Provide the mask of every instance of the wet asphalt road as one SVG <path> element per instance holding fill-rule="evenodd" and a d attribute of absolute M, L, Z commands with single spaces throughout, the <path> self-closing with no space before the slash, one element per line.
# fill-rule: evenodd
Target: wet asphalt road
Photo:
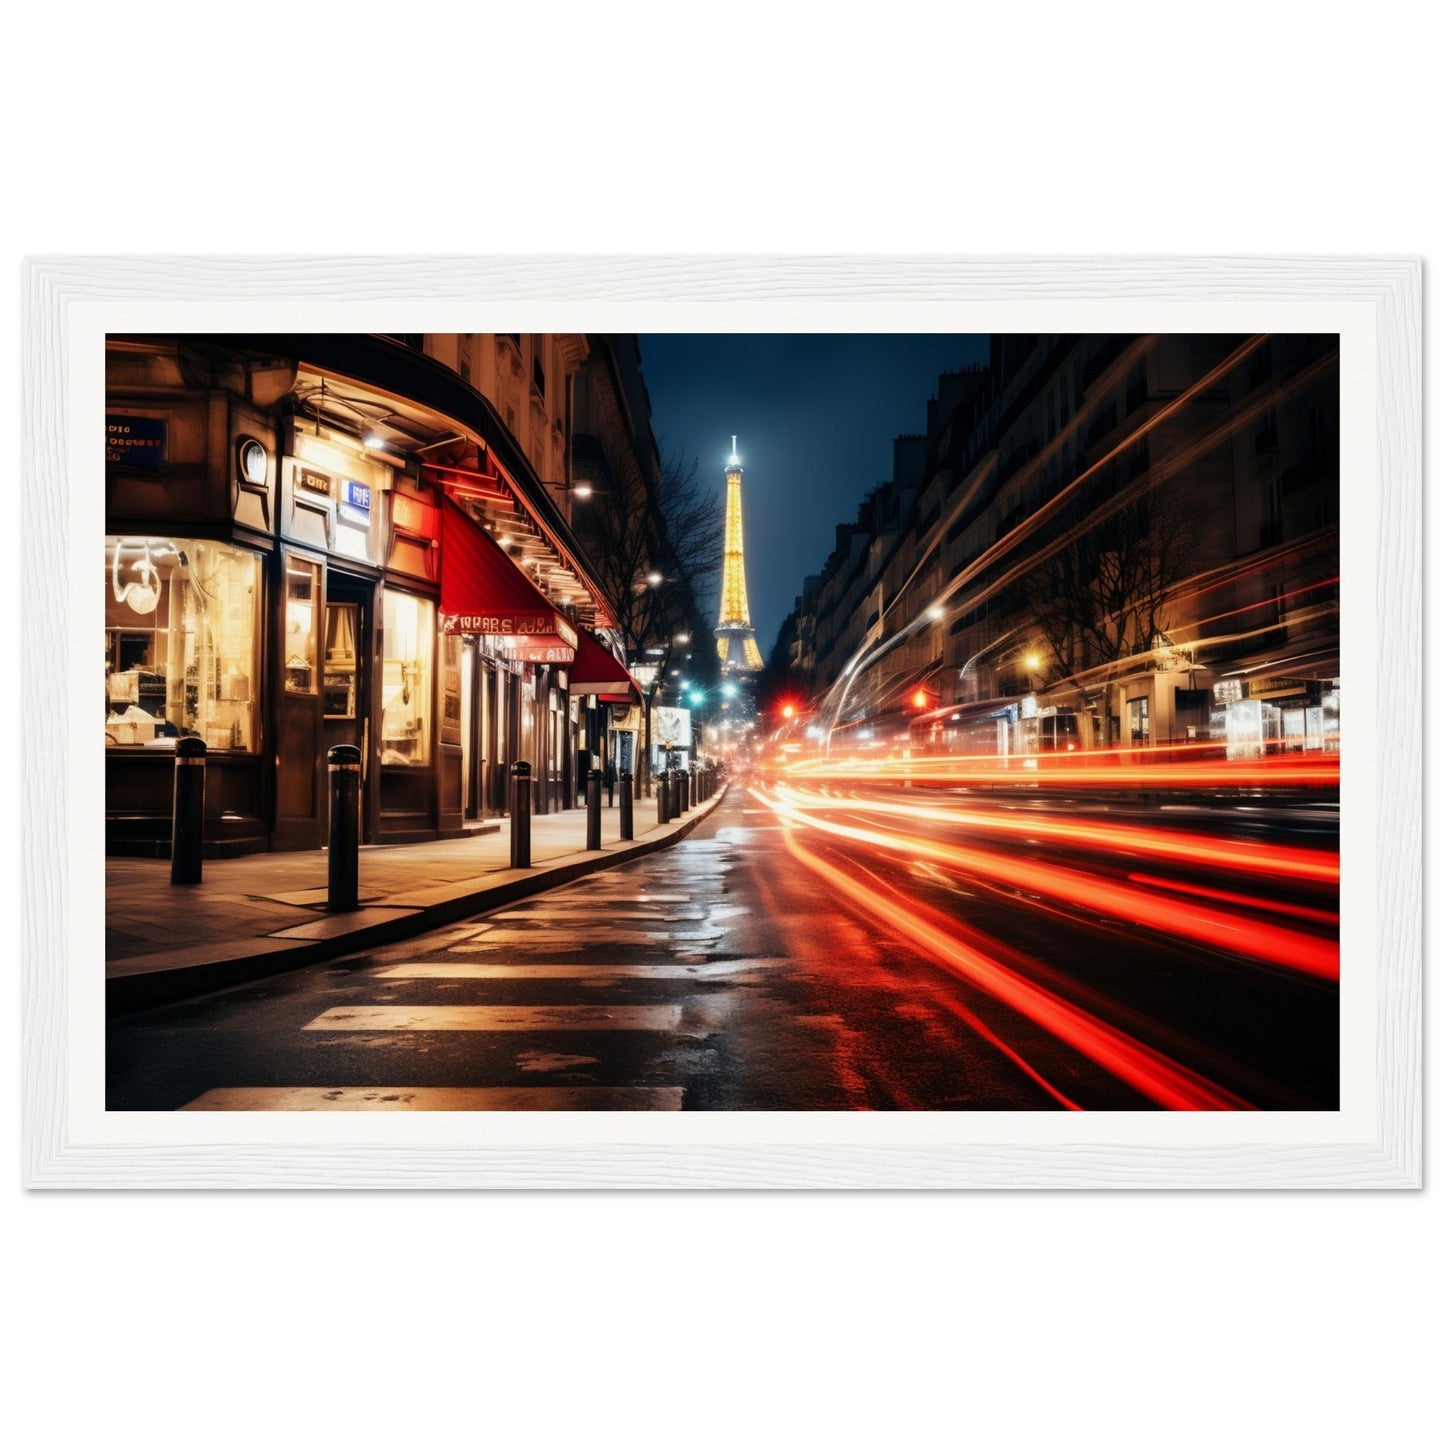
<path fill-rule="evenodd" d="M 866 905 L 870 894 L 959 920 L 959 930 L 993 939 L 1029 987 L 1211 1081 L 1245 1104 L 1274 1108 L 1333 1107 L 1338 989 L 1119 923 L 1041 904 L 1038 898 L 837 839 L 809 841 L 819 868 L 802 866 L 773 810 L 736 784 L 712 816 L 675 847 L 417 940 L 115 1021 L 107 1033 L 109 1109 L 390 1109 L 993 1110 L 1151 1108 L 1159 1103 L 1123 1069 L 960 974 Z"/>

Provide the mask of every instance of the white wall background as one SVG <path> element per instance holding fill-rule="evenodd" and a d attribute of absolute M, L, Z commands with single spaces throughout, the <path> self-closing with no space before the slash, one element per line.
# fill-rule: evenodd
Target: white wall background
<path fill-rule="evenodd" d="M 1380 0 L 1337 25 L 1327 11 L 1220 0 L 1204 10 L 1141 4 L 1040 3 L 979 13 L 903 0 L 885 8 L 556 4 L 499 16 L 465 7 L 303 7 L 259 1 L 227 11 L 184 5 L 23 12 L 4 91 L 8 436 L 18 437 L 19 258 L 49 252 L 800 252 L 1420 254 L 1426 258 L 1427 337 L 1438 314 L 1432 264 L 1441 256 L 1435 60 L 1410 4 Z M 887 1440 L 1336 1441 L 1422 1439 L 1438 1416 L 1439 1195 L 950 1195 L 944 1196 L 26 1195 L 18 1189 L 18 1108 L 9 1112 L 5 1312 L 15 1318 L 6 1416 L 49 1418 L 20 1437 L 78 1440 L 428 1440 L 448 1429 L 487 1439 Z M 1440 637 L 1439 585 L 1427 597 L 1427 644 Z M 1440 415 L 1438 374 L 1427 365 L 1427 426 Z M 1427 679 L 1427 706 L 1441 714 L 1439 671 Z M 1427 1111 L 1427 1172 L 1438 1131 Z M 12 713 L 3 756 L 16 768 Z M 1426 545 L 1439 557 L 1439 506 Z"/>

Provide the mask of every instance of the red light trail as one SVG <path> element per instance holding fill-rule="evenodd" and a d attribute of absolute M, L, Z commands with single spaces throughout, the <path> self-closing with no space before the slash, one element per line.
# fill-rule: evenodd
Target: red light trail
<path fill-rule="evenodd" d="M 891 926 L 951 972 L 994 997 L 1162 1107 L 1177 1110 L 1239 1110 L 1251 1107 L 1246 1101 L 1056 995 L 961 940 L 957 923 L 910 899 L 895 902 L 875 886 L 863 887 L 859 874 L 846 872 L 814 855 L 789 828 L 784 839 L 793 858 L 825 880 L 839 894 Z M 960 1004 L 954 1011 L 1040 1083 L 1069 1109 L 1079 1107 L 1041 1079 L 1039 1073 Z"/>
<path fill-rule="evenodd" d="M 1147 854 L 1176 861 L 1229 870 L 1338 886 L 1340 877 L 1339 853 L 1247 840 L 1222 841 L 1202 835 L 1144 825 L 1065 820 L 1014 813 L 989 812 L 967 807 L 955 808 L 918 803 L 901 803 L 850 796 L 846 801 L 849 810 L 956 827 L 1044 838 L 1097 851 L 1113 850 L 1129 854 Z M 812 798 L 795 788 L 779 787 L 777 791 L 792 807 L 808 810 L 835 810 L 840 806 L 837 798 Z"/>
<path fill-rule="evenodd" d="M 1095 874 L 920 837 L 813 817 L 809 808 L 753 790 L 753 796 L 787 822 L 860 843 L 877 850 L 926 859 L 972 876 L 1065 902 L 1082 910 L 1138 924 L 1215 949 L 1333 981 L 1339 978 L 1339 942 L 1173 897 L 1162 898 L 1141 888 Z"/>
<path fill-rule="evenodd" d="M 1339 788 L 1339 755 L 1333 753 L 1227 761 L 1217 758 L 1221 745 L 1195 743 L 1150 748 L 1150 755 L 1161 761 L 1129 762 L 1127 751 L 1038 755 L 867 758 L 845 757 L 793 762 L 789 770 L 792 777 L 852 783 L 873 779 L 948 785 L 1084 788 L 1122 791 L 1209 790 L 1236 796 L 1241 791 L 1311 787 L 1327 789 Z"/>

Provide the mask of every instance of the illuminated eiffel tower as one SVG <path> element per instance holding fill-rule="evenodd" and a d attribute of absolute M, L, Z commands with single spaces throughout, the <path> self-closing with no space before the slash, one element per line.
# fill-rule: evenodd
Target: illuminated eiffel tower
<path fill-rule="evenodd" d="M 741 497 L 742 468 L 736 452 L 736 436 L 725 473 L 727 484 L 723 568 L 719 624 L 715 630 L 716 646 L 724 674 L 760 672 L 764 665 L 750 620 L 744 572 Z"/>

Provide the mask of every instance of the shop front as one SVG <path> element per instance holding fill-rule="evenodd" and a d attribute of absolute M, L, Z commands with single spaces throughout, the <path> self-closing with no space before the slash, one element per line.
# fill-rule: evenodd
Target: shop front
<path fill-rule="evenodd" d="M 577 659 L 568 678 L 576 725 L 578 777 L 576 783 L 579 792 L 585 785 L 587 770 L 594 766 L 603 772 L 609 795 L 613 794 L 617 777 L 622 771 L 633 772 L 637 741 L 635 731 L 623 739 L 617 724 L 633 716 L 640 703 L 639 688 L 620 662 L 587 632 L 580 632 Z"/>
<path fill-rule="evenodd" d="M 1114 689 L 1111 724 L 1119 733 L 1116 744 L 1130 750 L 1173 746 L 1202 739 L 1207 731 L 1206 694 L 1194 684 L 1208 676 L 1207 670 L 1184 664 L 1155 667 L 1122 679 Z"/>
<path fill-rule="evenodd" d="M 378 771 L 380 701 L 386 670 L 382 648 L 389 597 L 382 565 L 388 538 L 387 511 L 395 473 L 366 456 L 358 441 L 346 433 L 293 419 L 284 422 L 278 504 L 278 605 L 272 613 L 271 684 L 276 742 L 272 846 L 280 851 L 322 847 L 329 830 L 327 752 L 341 743 L 357 746 L 362 754 L 361 835 L 364 842 L 378 842 L 383 833 L 383 799 Z"/>
<path fill-rule="evenodd" d="M 276 440 L 272 415 L 258 399 L 289 385 L 292 373 L 257 372 L 242 395 L 193 385 L 185 374 L 176 346 L 114 339 L 106 344 L 106 522 L 103 542 L 104 658 L 105 831 L 107 852 L 162 857 L 169 851 L 176 742 L 183 737 L 204 740 L 208 750 L 205 831 L 210 854 L 252 852 L 268 847 L 269 725 L 264 708 L 267 605 L 275 584 L 275 543 L 271 531 L 276 491 Z"/>
<path fill-rule="evenodd" d="M 504 549 L 448 498 L 440 506 L 441 569 L 440 628 L 443 646 L 457 656 L 457 714 L 465 723 L 458 728 L 457 793 L 463 815 L 505 810 L 510 764 L 525 760 L 532 769 L 533 811 L 544 812 L 566 808 L 573 774 L 568 737 L 567 672 L 577 655 L 578 633 L 571 623 L 511 561 Z"/>
<path fill-rule="evenodd" d="M 596 592 L 562 518 L 480 396 L 434 363 L 377 337 L 108 338 L 104 558 L 106 844 L 110 852 L 165 857 L 170 845 L 175 742 L 190 737 L 206 743 L 204 854 L 324 847 L 329 832 L 328 751 L 344 743 L 361 750 L 361 840 L 397 843 L 462 835 L 469 825 L 507 811 L 511 763 L 531 763 L 536 812 L 572 806 L 579 730 L 567 686 L 579 643 L 576 619 L 594 616 Z"/>

